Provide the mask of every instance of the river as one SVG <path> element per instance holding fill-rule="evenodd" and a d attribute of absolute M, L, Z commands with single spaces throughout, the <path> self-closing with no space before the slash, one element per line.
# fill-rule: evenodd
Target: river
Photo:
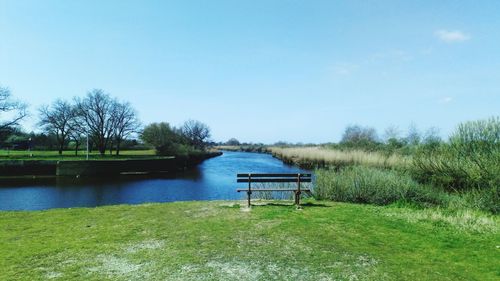
<path fill-rule="evenodd" d="M 241 152 L 231 152 L 225 151 L 223 155 L 209 159 L 189 170 L 172 175 L 159 177 L 154 177 L 131 175 L 107 178 L 73 178 L 63 177 L 44 179 L 28 179 L 4 180 L 0 181 L 0 210 L 39 210 L 55 208 L 88 207 L 122 204 L 137 204 L 149 202 L 164 202 L 202 200 L 227 200 L 242 199 L 244 195 L 236 192 L 236 188 L 246 186 L 236 183 L 236 173 L 305 173 L 310 172 L 296 167 L 287 165 L 268 154 Z"/>

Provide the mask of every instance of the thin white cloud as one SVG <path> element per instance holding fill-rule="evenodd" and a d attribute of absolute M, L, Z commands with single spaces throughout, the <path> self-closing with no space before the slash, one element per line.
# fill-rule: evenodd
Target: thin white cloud
<path fill-rule="evenodd" d="M 434 34 L 440 40 L 447 43 L 452 43 L 463 42 L 469 40 L 470 40 L 471 36 L 459 30 L 446 30 L 442 29 L 440 30 L 436 30 Z"/>
<path fill-rule="evenodd" d="M 349 75 L 351 74 L 359 68 L 359 66 L 355 64 L 347 63 L 343 63 L 345 64 L 338 64 L 334 66 L 333 70 L 336 75 Z"/>
<path fill-rule="evenodd" d="M 383 52 L 379 52 L 372 55 L 368 62 L 385 61 L 390 60 L 400 62 L 405 62 L 412 61 L 414 58 L 411 54 L 405 51 L 396 49 L 397 50 L 392 50 Z"/>
<path fill-rule="evenodd" d="M 443 104 L 447 104 L 453 101 L 453 98 L 448 96 L 446 97 L 444 97 L 438 100 L 438 103 Z"/>

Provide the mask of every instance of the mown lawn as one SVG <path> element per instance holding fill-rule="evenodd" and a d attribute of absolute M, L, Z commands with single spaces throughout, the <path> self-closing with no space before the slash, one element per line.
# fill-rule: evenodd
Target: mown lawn
<path fill-rule="evenodd" d="M 251 212 L 239 207 L 240 202 L 214 201 L 114 206 L 26 212 L 0 212 L 0 280 L 253 280 L 500 280 L 500 243 L 498 217 L 469 212 L 453 213 L 437 210 L 415 210 L 406 208 L 370 206 L 340 203 L 309 201 L 302 211 L 290 206 L 274 203 L 253 207 Z"/>

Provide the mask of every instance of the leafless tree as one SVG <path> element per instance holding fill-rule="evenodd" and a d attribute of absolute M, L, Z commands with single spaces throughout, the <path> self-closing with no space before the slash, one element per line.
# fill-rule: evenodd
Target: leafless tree
<path fill-rule="evenodd" d="M 84 121 L 83 120 L 79 115 L 75 114 L 75 116 L 70 122 L 70 126 L 71 128 L 69 132 L 69 138 L 74 141 L 75 145 L 75 156 L 79 155 L 78 154 L 78 151 L 83 139 L 87 136 L 88 131 Z"/>
<path fill-rule="evenodd" d="M 135 111 L 130 104 L 131 103 L 116 103 L 115 106 L 113 115 L 114 127 L 113 138 L 116 149 L 116 155 L 119 155 L 121 142 L 130 135 L 135 132 L 139 132 L 140 123 L 138 119 Z"/>
<path fill-rule="evenodd" d="M 369 127 L 364 127 L 357 125 L 351 125 L 347 127 L 346 126 L 341 142 L 344 143 L 360 144 L 365 143 L 373 143 L 377 141 L 378 137 L 375 128 Z"/>
<path fill-rule="evenodd" d="M 422 140 L 424 144 L 431 145 L 437 145 L 442 142 L 442 140 L 440 134 L 440 129 L 437 127 L 431 127 L 427 129 L 424 135 Z"/>
<path fill-rule="evenodd" d="M 193 120 L 187 120 L 181 127 L 181 131 L 184 137 L 188 140 L 190 144 L 196 148 L 201 150 L 205 149 L 207 141 L 210 137 L 210 128 L 205 124 L 199 121 Z"/>
<path fill-rule="evenodd" d="M 73 106 L 69 102 L 58 99 L 49 106 L 46 105 L 39 108 L 40 120 L 38 123 L 45 131 L 49 133 L 53 133 L 56 137 L 58 144 L 58 149 L 60 156 L 62 153 L 65 145 L 68 140 L 70 133 L 72 129 L 71 123 L 75 116 L 75 111 Z"/>
<path fill-rule="evenodd" d="M 101 89 L 94 89 L 87 93 L 85 98 L 76 100 L 76 106 L 77 114 L 84 122 L 89 134 L 101 155 L 104 155 L 109 143 L 112 139 L 114 132 L 114 127 L 115 109 L 117 102 Z"/>
<path fill-rule="evenodd" d="M 408 130 L 408 132 L 406 138 L 407 143 L 411 145 L 416 145 L 420 144 L 421 140 L 422 140 L 422 136 L 415 123 L 412 122 L 409 127 Z"/>
<path fill-rule="evenodd" d="M 0 122 L 0 131 L 13 126 L 17 126 L 22 119 L 28 115 L 27 108 L 26 104 L 12 99 L 11 93 L 9 89 L 4 87 L 0 87 L 0 114 L 3 113 L 14 114 L 6 121 Z"/>
<path fill-rule="evenodd" d="M 399 140 L 400 138 L 401 131 L 400 130 L 397 126 L 393 125 L 387 127 L 384 132 L 384 140 L 386 143 L 392 140 Z"/>

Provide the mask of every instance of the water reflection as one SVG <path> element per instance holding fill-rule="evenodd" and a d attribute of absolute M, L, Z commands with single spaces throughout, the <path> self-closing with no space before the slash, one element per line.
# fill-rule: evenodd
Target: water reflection
<path fill-rule="evenodd" d="M 137 204 L 147 202 L 163 202 L 197 200 L 213 200 L 240 199 L 242 195 L 235 192 L 236 186 L 235 173 L 250 172 L 278 172 L 289 173 L 308 172 L 295 167 L 286 165 L 269 155 L 265 154 L 238 152 L 226 152 L 221 156 L 207 160 L 197 167 L 183 172 L 172 174 L 150 176 L 138 175 L 98 178 L 83 178 L 61 177 L 29 179 L 4 180 L 0 182 L 0 210 L 34 210 L 54 208 L 81 207 L 88 207 L 118 204 Z"/>

